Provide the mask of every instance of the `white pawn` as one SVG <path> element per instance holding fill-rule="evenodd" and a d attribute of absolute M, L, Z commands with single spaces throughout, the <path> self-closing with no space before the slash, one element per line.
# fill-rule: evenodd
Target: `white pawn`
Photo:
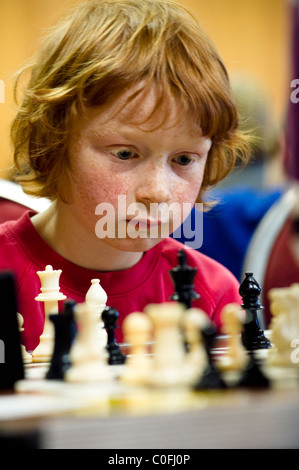
<path fill-rule="evenodd" d="M 129 344 L 130 349 L 130 353 L 127 357 L 126 363 L 123 374 L 121 378 L 126 382 L 137 384 L 142 384 L 146 383 L 151 372 L 152 360 L 147 349 L 147 345 L 152 336 L 152 323 L 147 314 L 140 312 L 135 312 L 128 315 L 123 322 L 122 329 L 124 336 L 125 342 Z"/>
<path fill-rule="evenodd" d="M 201 332 L 203 328 L 209 324 L 210 320 L 205 312 L 198 308 L 192 308 L 184 311 L 183 322 L 184 333 L 188 346 L 188 352 L 186 355 L 184 372 L 186 377 L 186 382 L 192 384 L 202 374 L 207 364 L 207 356 L 206 351 L 202 342 L 202 336 Z"/>
<path fill-rule="evenodd" d="M 53 270 L 52 265 L 47 265 L 44 271 L 38 271 L 37 274 L 39 276 L 41 283 L 41 292 L 34 300 L 44 303 L 44 311 L 45 317 L 43 333 L 40 338 L 40 343 L 34 351 L 32 357 L 34 362 L 50 362 L 53 353 L 54 343 L 54 329 L 49 317 L 50 314 L 58 314 L 58 302 L 66 299 L 66 296 L 60 292 L 59 280 L 62 270 Z"/>
<path fill-rule="evenodd" d="M 23 360 L 24 363 L 31 363 L 32 361 L 32 356 L 26 350 L 25 346 L 22 344 L 21 343 L 21 348 Z M 17 312 L 18 323 L 19 327 L 19 331 L 20 333 L 25 330 L 24 329 L 23 326 L 24 320 L 21 314 Z"/>
<path fill-rule="evenodd" d="M 78 331 L 70 352 L 70 358 L 72 366 L 69 368 L 65 375 L 65 380 L 68 382 L 78 383 L 93 382 L 97 382 L 111 379 L 112 375 L 104 355 L 104 351 L 101 351 L 98 345 L 98 340 L 96 332 L 96 319 L 92 309 L 87 303 L 83 303 L 76 306 L 75 315 L 76 321 L 78 325 Z"/>
<path fill-rule="evenodd" d="M 248 360 L 248 356 L 241 339 L 241 334 L 243 326 L 242 315 L 242 311 L 239 304 L 235 303 L 229 303 L 222 309 L 221 313 L 222 325 L 223 323 L 222 332 L 226 335 L 228 335 L 227 352 L 225 356 L 219 358 L 219 368 L 223 370 L 228 370 L 239 371 L 243 370 Z"/>
<path fill-rule="evenodd" d="M 174 302 L 168 302 L 159 304 L 149 304 L 144 310 L 149 316 L 153 323 L 154 344 L 153 347 L 153 359 L 154 361 L 152 374 L 149 378 L 148 383 L 157 386 L 166 386 L 181 385 L 185 382 L 183 371 L 184 367 L 185 351 L 181 331 L 181 322 L 185 307 L 181 304 Z"/>
<path fill-rule="evenodd" d="M 95 315 L 96 321 L 96 327 L 99 345 L 100 348 L 105 348 L 107 344 L 107 333 L 104 327 L 104 324 L 102 320 L 101 315 L 106 305 L 107 301 L 107 295 L 104 289 L 101 287 L 99 279 L 92 279 L 90 288 L 87 292 L 85 299 L 86 303 L 90 306 L 93 311 Z"/>

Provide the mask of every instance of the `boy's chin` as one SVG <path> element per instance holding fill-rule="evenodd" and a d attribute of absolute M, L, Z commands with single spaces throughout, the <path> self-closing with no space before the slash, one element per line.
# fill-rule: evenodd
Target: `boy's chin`
<path fill-rule="evenodd" d="M 162 241 L 162 238 L 142 238 L 138 237 L 134 239 L 133 238 L 119 239 L 105 239 L 106 243 L 121 251 L 134 252 L 144 252 L 149 250 L 155 246 Z"/>

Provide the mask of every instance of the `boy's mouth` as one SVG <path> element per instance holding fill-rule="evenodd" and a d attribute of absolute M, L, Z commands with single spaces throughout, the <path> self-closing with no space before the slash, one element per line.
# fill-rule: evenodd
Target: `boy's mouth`
<path fill-rule="evenodd" d="M 140 229 L 145 228 L 143 229 L 148 229 L 152 227 L 156 227 L 161 226 L 162 222 L 159 220 L 147 219 L 127 218 L 126 221 L 126 223 L 133 223 L 134 226 L 140 228 Z"/>

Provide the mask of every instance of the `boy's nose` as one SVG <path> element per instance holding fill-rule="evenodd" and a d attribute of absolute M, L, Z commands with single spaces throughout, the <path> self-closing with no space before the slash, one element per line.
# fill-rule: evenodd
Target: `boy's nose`
<path fill-rule="evenodd" d="M 169 202 L 171 198 L 171 194 L 170 185 L 171 185 L 170 176 L 164 168 L 158 167 L 153 168 L 149 168 L 145 169 L 139 177 L 135 196 L 137 202 L 150 203 L 158 203 Z"/>

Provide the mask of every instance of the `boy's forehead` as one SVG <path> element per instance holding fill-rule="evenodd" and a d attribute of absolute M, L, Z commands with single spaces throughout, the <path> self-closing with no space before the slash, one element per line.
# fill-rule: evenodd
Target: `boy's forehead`
<path fill-rule="evenodd" d="M 129 134 L 131 128 L 137 127 L 148 131 L 159 128 L 170 128 L 175 126 L 182 122 L 186 122 L 190 131 L 193 135 L 202 136 L 200 125 L 194 116 L 187 111 L 181 100 L 173 97 L 169 97 L 163 102 L 159 103 L 159 97 L 154 87 L 144 89 L 140 92 L 139 87 L 133 87 L 122 94 L 118 97 L 102 106 L 87 108 L 85 115 L 86 123 L 88 127 L 94 124 L 97 129 L 98 133 L 104 135 L 119 130 L 118 126 L 120 123 L 124 125 Z"/>

